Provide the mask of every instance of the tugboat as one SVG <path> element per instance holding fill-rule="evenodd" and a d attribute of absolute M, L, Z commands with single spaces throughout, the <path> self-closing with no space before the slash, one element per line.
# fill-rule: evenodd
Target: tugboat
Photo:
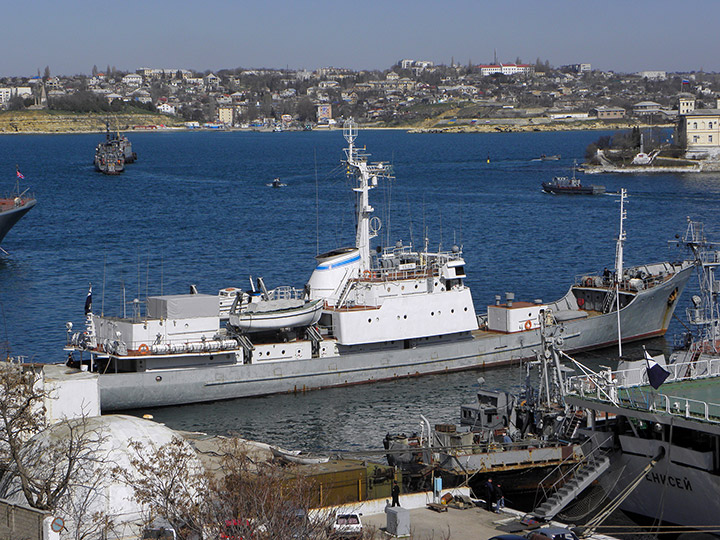
<path fill-rule="evenodd" d="M 36 203 L 36 199 L 29 197 L 25 197 L 27 189 L 21 193 L 19 189 L 19 180 L 24 178 L 21 172 L 16 167 L 16 184 L 14 193 L 6 197 L 0 197 L 0 243 L 9 231 L 28 211 L 34 207 Z"/>
<path fill-rule="evenodd" d="M 573 166 L 573 174 L 571 178 L 564 176 L 555 176 L 551 182 L 542 182 L 542 190 L 547 193 L 556 194 L 594 195 L 603 194 L 606 192 L 605 186 L 591 185 L 587 185 L 583 186 L 575 174 L 575 166 Z"/>

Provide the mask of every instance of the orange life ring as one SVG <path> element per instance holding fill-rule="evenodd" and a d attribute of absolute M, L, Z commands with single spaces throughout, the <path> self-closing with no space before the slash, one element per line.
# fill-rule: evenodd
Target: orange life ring
<path fill-rule="evenodd" d="M 141 355 L 145 355 L 149 353 L 149 347 L 145 344 L 144 343 L 139 346 L 138 351 Z"/>
<path fill-rule="evenodd" d="M 589 277 L 585 280 L 585 284 L 588 288 L 589 287 L 593 286 L 594 282 L 594 280 L 590 277 Z"/>
<path fill-rule="evenodd" d="M 365 270 L 363 273 L 364 278 L 366 279 L 370 279 L 372 276 L 372 272 L 369 270 Z"/>
<path fill-rule="evenodd" d="M 532 322 L 531 320 L 527 320 L 524 325 L 525 330 L 531 330 L 532 328 Z"/>

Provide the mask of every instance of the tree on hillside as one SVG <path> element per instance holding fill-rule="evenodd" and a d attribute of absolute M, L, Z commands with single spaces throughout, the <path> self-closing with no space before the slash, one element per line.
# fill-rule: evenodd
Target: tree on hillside
<path fill-rule="evenodd" d="M 49 66 L 46 66 L 44 71 L 43 80 L 46 81 L 51 77 L 51 74 Z"/>
<path fill-rule="evenodd" d="M 93 77 L 97 76 L 98 72 L 98 69 L 96 65 L 93 65 L 92 70 L 92 75 Z"/>

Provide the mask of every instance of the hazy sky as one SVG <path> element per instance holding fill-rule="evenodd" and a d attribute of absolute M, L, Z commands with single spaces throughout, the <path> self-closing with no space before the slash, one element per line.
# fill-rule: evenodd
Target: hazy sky
<path fill-rule="evenodd" d="M 274 1 L 128 0 L 112 3 L 99 0 L 30 0 L 3 4 L 3 30 L 0 34 L 0 76 L 32 76 L 49 65 L 52 75 L 89 74 L 95 64 L 102 72 L 108 65 L 131 72 L 141 67 L 211 70 L 240 67 L 302 68 L 311 69 L 330 66 L 357 69 L 386 69 L 403 57 L 449 64 L 452 58 L 463 64 L 492 62 L 494 48 L 501 62 L 547 60 L 556 66 L 589 61 L 594 68 L 627 72 L 651 69 L 671 71 L 720 71 L 720 1 L 614 0 L 595 2 L 584 0 L 482 0 L 410 1 L 278 0 Z"/>

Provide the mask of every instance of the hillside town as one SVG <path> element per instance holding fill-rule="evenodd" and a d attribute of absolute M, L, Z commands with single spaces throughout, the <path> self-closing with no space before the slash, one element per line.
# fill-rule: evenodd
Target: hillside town
<path fill-rule="evenodd" d="M 103 73 L 94 66 L 91 75 L 58 76 L 46 66 L 44 75 L 0 78 L 0 108 L 10 111 L 41 109 L 78 112 L 149 112 L 161 114 L 188 127 L 264 129 L 269 130 L 307 129 L 333 126 L 341 118 L 354 117 L 359 123 L 387 127 L 413 127 L 448 130 L 479 129 L 488 123 L 496 130 L 541 129 L 551 123 L 664 124 L 676 122 L 681 96 L 691 95 L 698 105 L 694 109 L 715 108 L 715 96 L 720 90 L 720 77 L 711 72 L 669 73 L 662 71 L 644 71 L 628 74 L 594 70 L 587 62 L 553 68 L 547 60 L 525 65 L 519 58 L 514 63 L 458 64 L 453 60 L 446 66 L 427 61 L 403 59 L 385 71 L 356 71 L 331 67 L 314 70 L 248 69 L 239 68 L 200 73 L 186 69 L 146 68 L 127 73 L 108 66 Z"/>

